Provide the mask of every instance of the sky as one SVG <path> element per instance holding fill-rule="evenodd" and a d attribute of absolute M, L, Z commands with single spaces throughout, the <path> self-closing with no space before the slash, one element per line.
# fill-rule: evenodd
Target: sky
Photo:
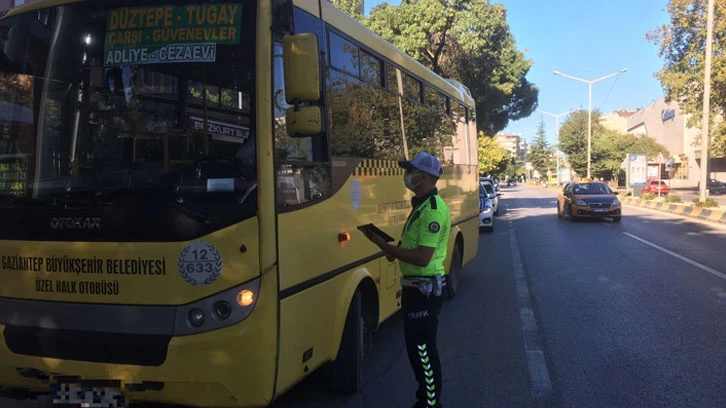
<path fill-rule="evenodd" d="M 616 0 L 604 1 L 582 0 L 490 0 L 502 4 L 508 9 L 507 19 L 518 47 L 534 63 L 526 78 L 539 88 L 538 109 L 555 114 L 567 112 L 573 109 L 588 109 L 588 84 L 552 74 L 556 71 L 586 80 L 594 80 L 628 67 L 625 73 L 592 85 L 592 106 L 604 113 L 622 109 L 638 109 L 646 106 L 663 96 L 663 89 L 653 74 L 662 68 L 663 62 L 658 55 L 658 47 L 644 38 L 647 32 L 668 22 L 667 0 Z M 544 118 L 548 142 L 555 144 L 555 118 L 535 112 L 530 117 L 511 123 L 502 133 L 519 134 L 531 143 L 540 120 Z M 365 0 L 365 15 L 382 0 Z M 398 0 L 388 0 L 390 4 L 400 4 Z M 560 125 L 567 117 L 560 116 Z"/>

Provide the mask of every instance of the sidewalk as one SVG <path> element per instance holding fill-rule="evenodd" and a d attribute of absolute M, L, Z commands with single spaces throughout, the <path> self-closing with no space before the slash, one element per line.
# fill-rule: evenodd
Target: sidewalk
<path fill-rule="evenodd" d="M 652 209 L 677 215 L 687 218 L 694 218 L 716 223 L 726 224 L 726 209 L 722 207 L 705 208 L 699 207 L 691 203 L 668 203 L 664 201 L 654 200 L 643 200 L 638 198 L 628 197 L 619 197 L 623 204 Z"/>
<path fill-rule="evenodd" d="M 699 199 L 699 190 L 696 188 L 675 188 L 671 190 L 671 195 L 678 195 L 684 203 L 692 203 L 694 199 Z M 712 194 L 708 196 L 718 203 L 721 208 L 726 208 L 726 195 L 718 195 Z"/>

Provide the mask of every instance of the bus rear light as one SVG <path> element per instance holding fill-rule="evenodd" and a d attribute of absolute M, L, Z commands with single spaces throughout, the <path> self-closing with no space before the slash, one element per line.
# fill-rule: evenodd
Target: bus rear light
<path fill-rule="evenodd" d="M 254 293 L 251 290 L 245 289 L 241 291 L 240 291 L 237 298 L 238 303 L 240 306 L 247 307 L 253 304 L 255 299 Z"/>

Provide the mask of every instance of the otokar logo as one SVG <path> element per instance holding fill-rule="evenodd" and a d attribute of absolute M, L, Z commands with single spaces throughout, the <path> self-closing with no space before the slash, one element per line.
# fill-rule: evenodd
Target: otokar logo
<path fill-rule="evenodd" d="M 50 222 L 50 227 L 55 230 L 101 230 L 101 219 L 96 217 L 91 218 L 87 217 L 58 217 L 56 218 L 52 218 Z"/>

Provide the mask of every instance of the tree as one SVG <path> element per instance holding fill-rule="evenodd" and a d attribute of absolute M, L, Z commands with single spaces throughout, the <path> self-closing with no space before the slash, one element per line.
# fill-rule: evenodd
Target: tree
<path fill-rule="evenodd" d="M 566 154 L 571 167 L 578 175 L 587 175 L 587 150 L 588 112 L 583 110 L 579 110 L 568 115 L 561 128 L 559 136 L 559 140 L 560 150 Z M 604 133 L 604 127 L 599 123 L 600 115 L 600 111 L 592 111 L 592 133 L 593 147 L 597 144 L 593 141 Z M 598 155 L 593 152 L 591 155 L 591 160 Z"/>
<path fill-rule="evenodd" d="M 479 136 L 477 140 L 478 162 L 478 166 L 479 174 L 484 175 L 501 172 L 503 164 L 505 167 L 508 160 L 508 156 L 506 150 L 493 138 L 486 135 L 482 132 L 479 132 Z"/>
<path fill-rule="evenodd" d="M 538 89 L 525 78 L 532 64 L 518 49 L 506 19 L 506 8 L 499 4 L 490 4 L 488 0 L 451 0 L 446 2 L 438 0 L 403 1 L 399 7 L 384 3 L 377 5 L 371 12 L 369 18 L 362 20 L 365 25 L 441 76 L 458 80 L 470 89 L 475 100 L 478 129 L 490 136 L 505 128 L 510 120 L 516 120 L 529 116 L 537 106 Z"/>
<path fill-rule="evenodd" d="M 592 117 L 591 177 L 602 178 L 606 180 L 616 180 L 624 174 L 621 165 L 627 153 L 645 153 L 650 158 L 655 158 L 660 151 L 666 156 L 670 155 L 668 150 L 650 137 L 625 134 L 605 129 L 600 123 L 600 112 L 594 111 Z M 587 170 L 587 111 L 581 110 L 569 115 L 563 124 L 560 133 L 560 149 L 568 156 L 568 160 L 573 170 L 580 175 L 585 175 Z"/>
<path fill-rule="evenodd" d="M 331 0 L 331 3 L 344 12 L 357 20 L 362 21 L 365 19 L 362 13 L 363 5 L 363 0 Z"/>
<path fill-rule="evenodd" d="M 518 177 L 527 175 L 527 171 L 524 165 L 517 156 L 512 156 L 508 161 L 507 159 L 506 165 L 503 170 L 504 174 L 510 177 Z"/>
<path fill-rule="evenodd" d="M 553 154 L 554 152 L 552 147 L 548 145 L 546 138 L 546 133 L 544 127 L 544 121 L 541 120 L 536 133 L 537 137 L 535 139 L 527 156 L 527 160 L 531 163 L 534 170 L 538 171 L 542 176 L 546 175 L 548 170 L 551 170 L 554 166 Z"/>
<path fill-rule="evenodd" d="M 694 127 L 700 127 L 702 119 L 705 57 L 707 0 L 670 0 L 668 6 L 671 21 L 647 33 L 647 39 L 659 46 L 659 54 L 664 60 L 663 68 L 654 75 L 660 80 L 668 101 L 675 100 L 686 114 L 690 114 L 688 125 Z M 711 89 L 711 107 L 713 112 L 723 115 L 726 109 L 726 44 L 726 1 L 716 1 L 714 12 L 713 47 Z M 726 157 L 726 121 L 721 121 L 710 127 L 711 138 L 709 150 L 711 157 Z"/>

